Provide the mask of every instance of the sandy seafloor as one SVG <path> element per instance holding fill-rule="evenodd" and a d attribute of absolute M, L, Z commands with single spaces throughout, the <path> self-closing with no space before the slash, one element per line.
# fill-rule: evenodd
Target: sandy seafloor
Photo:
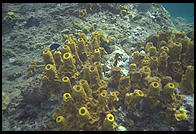
<path fill-rule="evenodd" d="M 114 6 L 118 8 L 123 5 L 127 5 L 132 15 L 132 18 L 126 16 L 121 17 L 119 13 L 113 13 L 107 9 L 88 14 L 82 19 L 73 14 L 74 10 L 81 9 L 85 4 L 70 3 L 52 4 L 35 4 L 31 3 L 27 4 L 9 4 L 8 7 L 9 11 L 14 11 L 20 14 L 20 18 L 16 22 L 13 27 L 2 35 L 2 91 L 6 92 L 9 100 L 6 110 L 2 110 L 2 130 L 5 131 L 9 130 L 16 131 L 26 131 L 30 130 L 33 131 L 43 130 L 41 131 L 57 130 L 56 123 L 52 120 L 51 116 L 60 101 L 47 99 L 41 92 L 39 88 L 43 72 L 42 68 L 35 71 L 35 73 L 31 76 L 27 76 L 28 68 L 32 61 L 43 61 L 41 54 L 43 49 L 47 49 L 51 44 L 56 43 L 63 44 L 64 42 L 62 35 L 64 33 L 68 34 L 81 32 L 84 27 L 96 26 L 95 30 L 86 34 L 90 36 L 93 31 L 100 30 L 106 35 L 115 34 L 119 35 L 117 40 L 113 39 L 109 47 L 112 54 L 103 56 L 103 65 L 105 69 L 105 79 L 113 65 L 113 59 L 116 52 L 123 54 L 125 60 L 118 62 L 117 66 L 120 66 L 124 74 L 128 73 L 129 58 L 134 50 L 144 51 L 144 45 L 136 45 L 138 41 L 145 42 L 146 38 L 151 35 L 164 28 L 169 27 L 174 29 L 183 30 L 188 34 L 194 31 L 194 23 L 188 23 L 182 18 L 173 19 L 166 10 L 165 10 L 158 4 L 153 4 L 147 9 L 139 11 L 136 7 L 137 4 L 114 4 Z M 176 131 L 183 130 L 190 131 L 194 130 L 194 95 L 184 95 L 184 107 L 186 107 L 188 118 L 184 121 L 169 125 L 163 123 L 158 115 L 150 116 L 151 115 L 145 116 L 145 120 L 139 117 L 144 113 L 134 112 L 138 120 L 131 127 L 129 123 L 130 121 L 127 112 L 122 110 L 122 107 L 119 108 L 117 113 L 115 116 L 118 126 L 116 130 L 143 131 L 163 130 L 164 131 Z M 124 52 L 128 49 L 129 53 Z M 77 23 L 79 27 L 74 26 Z"/>

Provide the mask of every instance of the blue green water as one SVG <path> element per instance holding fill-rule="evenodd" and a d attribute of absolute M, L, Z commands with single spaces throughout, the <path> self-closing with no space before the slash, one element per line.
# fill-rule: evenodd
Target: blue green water
<path fill-rule="evenodd" d="M 189 22 L 194 22 L 194 3 L 160 3 L 165 9 L 169 11 L 170 15 L 175 18 L 176 17 L 180 17 L 184 18 Z"/>

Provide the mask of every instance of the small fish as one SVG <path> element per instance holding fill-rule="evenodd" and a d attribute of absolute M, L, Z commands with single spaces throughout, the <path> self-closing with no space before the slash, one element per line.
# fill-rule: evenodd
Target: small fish
<path fill-rule="evenodd" d="M 60 50 L 58 49 L 62 46 L 59 44 L 55 43 L 50 46 L 50 50 L 53 51 Z"/>

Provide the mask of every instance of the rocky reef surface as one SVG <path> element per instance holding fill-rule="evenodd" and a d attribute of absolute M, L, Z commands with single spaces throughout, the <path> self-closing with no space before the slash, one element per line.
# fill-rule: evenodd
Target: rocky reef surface
<path fill-rule="evenodd" d="M 104 7 L 96 7 L 91 10 L 89 4 L 67 3 L 61 3 L 57 4 L 53 3 L 41 4 L 26 3 L 28 4 L 8 4 L 6 10 L 19 14 L 11 24 L 5 20 L 3 29 L 2 42 L 2 98 L 6 98 L 2 100 L 3 107 L 2 108 L 2 130 L 6 131 L 10 130 L 15 131 L 35 131 L 39 130 L 46 131 L 51 131 L 58 130 L 56 123 L 52 118 L 52 115 L 62 100 L 55 98 L 51 98 L 47 91 L 42 90 L 42 75 L 44 71 L 43 57 L 41 56 L 42 51 L 47 49 L 53 43 L 64 44 L 65 40 L 62 34 L 71 34 L 78 35 L 75 33 L 83 32 L 90 37 L 94 31 L 102 31 L 105 37 L 110 38 L 110 44 L 101 46 L 108 52 L 102 56 L 102 63 L 104 74 L 104 80 L 108 81 L 112 67 L 120 67 L 123 76 L 128 75 L 130 63 L 133 63 L 133 52 L 138 51 L 145 54 L 145 46 L 147 41 L 160 30 L 172 29 L 174 31 L 179 30 L 183 30 L 190 39 L 194 41 L 194 25 L 188 23 L 181 18 L 173 19 L 165 9 L 159 4 L 131 4 L 116 3 L 101 5 Z M 183 106 L 188 117 L 185 121 L 175 123 L 171 125 L 162 122 L 159 114 L 153 115 L 141 109 L 137 109 L 131 116 L 123 104 L 117 110 L 115 114 L 115 119 L 117 124 L 116 131 L 151 131 L 155 130 L 164 131 L 180 131 L 178 130 L 190 131 L 194 130 L 194 95 L 182 95 L 184 99 Z M 34 63 L 35 60 L 37 67 L 32 73 L 29 69 Z M 79 13 L 80 9 L 87 9 L 91 11 Z M 127 10 L 131 12 L 126 12 Z"/>

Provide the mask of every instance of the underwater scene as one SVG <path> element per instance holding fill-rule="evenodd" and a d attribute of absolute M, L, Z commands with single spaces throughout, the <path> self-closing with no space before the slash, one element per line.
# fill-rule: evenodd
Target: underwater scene
<path fill-rule="evenodd" d="M 194 3 L 2 3 L 2 131 L 194 131 L 194 11 Z"/>

